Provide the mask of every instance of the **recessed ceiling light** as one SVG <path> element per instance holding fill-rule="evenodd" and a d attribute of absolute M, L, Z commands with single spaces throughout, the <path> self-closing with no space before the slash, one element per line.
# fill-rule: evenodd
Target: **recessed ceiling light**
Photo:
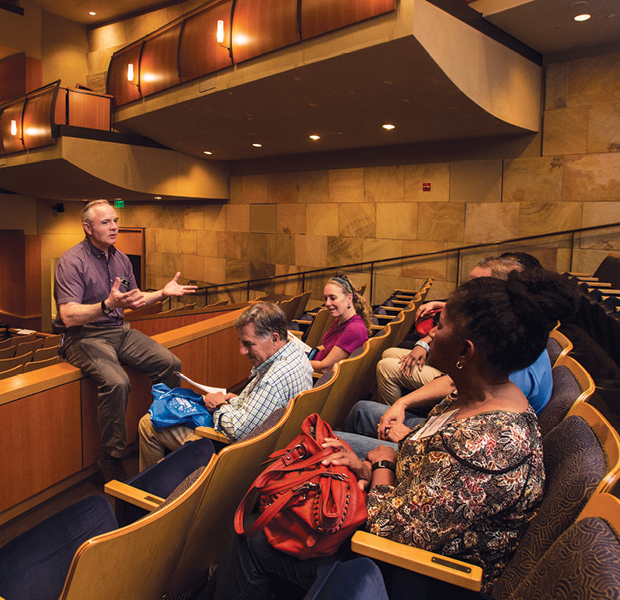
<path fill-rule="evenodd" d="M 92 11 L 91 12 L 90 10 L 89 15 L 94 16 L 96 15 L 96 12 Z"/>
<path fill-rule="evenodd" d="M 392 130 L 396 127 L 392 124 L 384 124 L 382 127 L 387 130 Z"/>
<path fill-rule="evenodd" d="M 210 151 L 204 151 L 204 154 L 208 155 L 212 155 L 213 153 Z"/>
<path fill-rule="evenodd" d="M 154 196 L 154 199 L 156 200 L 160 200 L 163 198 L 160 196 Z"/>
<path fill-rule="evenodd" d="M 575 16 L 574 19 L 576 21 L 585 21 L 591 18 L 591 15 L 586 13 Z"/>
<path fill-rule="evenodd" d="M 262 144 L 256 143 L 251 144 L 255 147 L 259 148 L 262 147 Z"/>
<path fill-rule="evenodd" d="M 315 140 L 319 140 L 320 138 L 320 136 L 316 135 L 309 135 L 310 139 Z"/>

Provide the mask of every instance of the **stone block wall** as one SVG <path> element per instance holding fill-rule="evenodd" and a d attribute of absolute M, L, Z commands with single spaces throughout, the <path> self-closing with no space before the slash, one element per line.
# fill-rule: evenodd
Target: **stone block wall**
<path fill-rule="evenodd" d="M 121 211 L 121 225 L 147 227 L 147 285 L 157 289 L 179 269 L 184 277 L 201 283 L 222 283 L 418 253 L 449 250 L 457 247 L 620 221 L 620 52 L 548 65 L 546 80 L 546 95 L 540 156 L 409 164 L 238 176 L 231 179 L 230 203 L 224 205 L 184 206 L 130 205 Z M 455 253 L 421 260 L 392 264 L 376 271 L 374 301 L 379 301 L 396 286 L 418 288 L 428 275 L 436 278 L 432 296 L 443 297 L 453 289 L 457 278 Z M 578 238 L 572 260 L 572 270 L 592 272 L 609 251 L 620 251 L 617 229 Z M 535 254 L 547 268 L 566 270 L 571 266 L 570 240 L 558 237 L 546 242 L 522 244 L 518 248 Z M 507 249 L 467 251 L 461 257 L 461 280 L 480 258 Z M 353 270 L 354 284 L 369 283 L 370 273 Z M 311 284 L 315 299 L 321 298 L 323 276 Z M 294 293 L 297 285 L 279 285 L 274 291 Z"/>

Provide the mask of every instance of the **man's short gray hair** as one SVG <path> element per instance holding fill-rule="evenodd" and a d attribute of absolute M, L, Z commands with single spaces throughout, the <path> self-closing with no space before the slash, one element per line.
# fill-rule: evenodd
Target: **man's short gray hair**
<path fill-rule="evenodd" d="M 90 202 L 85 206 L 81 212 L 81 222 L 91 223 L 92 218 L 92 208 L 98 205 L 104 204 L 110 206 L 112 205 L 105 199 L 97 199 L 99 200 L 94 200 Z"/>
<path fill-rule="evenodd" d="M 254 327 L 255 335 L 262 339 L 269 337 L 273 333 L 277 333 L 282 341 L 286 342 L 288 335 L 287 327 L 288 323 L 285 314 L 279 306 L 271 302 L 258 302 L 253 304 L 236 319 L 235 325 L 238 329 L 252 323 Z"/>
<path fill-rule="evenodd" d="M 491 277 L 503 280 L 507 280 L 509 273 L 513 271 L 523 271 L 524 268 L 522 264 L 516 260 L 510 258 L 492 257 L 481 259 L 477 266 L 491 271 Z"/>

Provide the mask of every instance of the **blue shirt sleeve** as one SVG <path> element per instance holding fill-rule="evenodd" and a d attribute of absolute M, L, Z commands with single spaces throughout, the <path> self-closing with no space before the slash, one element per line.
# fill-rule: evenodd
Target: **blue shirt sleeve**
<path fill-rule="evenodd" d="M 539 414 L 549 401 L 552 393 L 552 374 L 550 360 L 547 352 L 545 349 L 534 363 L 525 369 L 516 372 L 510 375 L 510 380 L 518 386 L 527 398 L 534 411 Z"/>

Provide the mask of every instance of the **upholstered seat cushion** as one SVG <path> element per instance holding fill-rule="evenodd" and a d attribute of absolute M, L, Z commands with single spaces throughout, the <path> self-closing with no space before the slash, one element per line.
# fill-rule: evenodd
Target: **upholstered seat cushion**
<path fill-rule="evenodd" d="M 117 522 L 108 500 L 103 495 L 94 495 L 74 504 L 30 529 L 0 548 L 0 596 L 9 600 L 57 600 L 60 595 L 75 552 L 87 540 L 98 535 L 117 529 Z"/>
<path fill-rule="evenodd" d="M 513 597 L 527 600 L 537 598 L 543 599 L 552 598 L 556 600 L 608 600 L 620 598 L 620 544 L 617 532 L 603 519 L 596 517 L 588 517 L 577 522 L 556 541 L 536 568 L 518 587 Z"/>

